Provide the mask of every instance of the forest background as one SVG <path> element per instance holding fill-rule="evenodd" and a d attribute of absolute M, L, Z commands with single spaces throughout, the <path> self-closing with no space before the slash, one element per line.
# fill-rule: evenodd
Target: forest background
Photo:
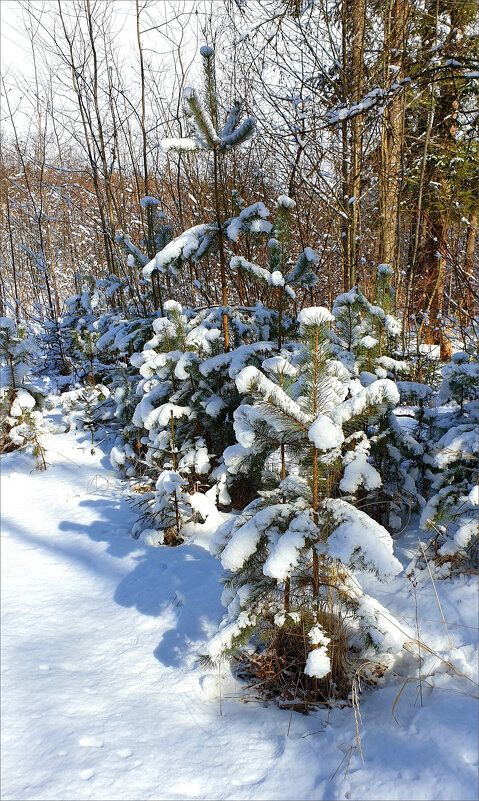
<path fill-rule="evenodd" d="M 0 276 L 0 312 L 31 324 L 56 323 L 64 311 L 64 300 L 78 290 L 80 276 L 113 274 L 128 281 L 141 305 L 138 270 L 127 263 L 119 234 L 126 233 L 138 248 L 148 241 L 150 259 L 156 254 L 147 207 L 139 202 L 146 195 L 157 199 L 173 236 L 205 220 L 215 210 L 211 174 L 212 153 L 164 153 L 161 140 L 188 135 L 181 101 L 183 88 L 200 82 L 198 48 L 206 43 L 215 47 L 219 105 L 222 119 L 236 97 L 256 119 L 258 132 L 248 149 L 231 150 L 221 161 L 219 187 L 222 218 L 234 216 L 235 191 L 249 205 L 259 200 L 272 204 L 280 192 L 296 200 L 292 227 L 293 251 L 310 245 L 319 255 L 317 285 L 298 299 L 298 305 L 331 305 L 335 296 L 357 284 L 371 297 L 379 262 L 393 265 L 394 311 L 402 320 L 404 335 L 412 331 L 420 342 L 439 344 L 444 358 L 449 356 L 452 333 L 469 325 L 478 305 L 477 222 L 479 199 L 478 88 L 478 14 L 474 0 L 387 0 L 367 3 L 363 0 L 224 0 L 193 2 L 54 0 L 9 3 L 1 34 L 20 42 L 25 56 L 3 71 L 2 152 L 0 165 L 2 261 Z M 208 258 L 180 273 L 173 296 L 195 308 L 221 302 L 221 280 L 215 258 Z M 269 291 L 253 283 L 242 299 L 237 277 L 227 274 L 229 297 L 252 305 Z"/>

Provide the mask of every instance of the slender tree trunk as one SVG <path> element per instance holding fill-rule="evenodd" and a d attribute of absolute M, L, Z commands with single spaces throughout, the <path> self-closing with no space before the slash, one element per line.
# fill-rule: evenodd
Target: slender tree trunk
<path fill-rule="evenodd" d="M 464 295 L 464 309 L 468 318 L 475 317 L 477 303 L 475 298 L 470 289 L 471 281 L 474 281 L 474 256 L 478 225 L 478 211 L 477 206 L 469 217 L 469 227 L 467 232 L 466 247 L 464 263 L 464 269 L 466 284 Z"/>
<path fill-rule="evenodd" d="M 425 310 L 428 314 L 428 321 L 425 331 L 425 342 L 431 344 L 442 344 L 442 323 L 441 318 L 443 307 L 443 301 L 446 272 L 446 260 L 444 250 L 444 246 L 447 241 L 449 229 L 449 221 L 447 215 L 439 210 L 430 215 L 428 229 L 423 250 L 421 263 L 423 275 L 427 280 L 427 301 Z"/>
<path fill-rule="evenodd" d="M 379 201 L 381 220 L 381 236 L 380 261 L 391 265 L 397 273 L 398 233 L 397 226 L 399 215 L 399 203 L 401 192 L 401 179 L 404 142 L 404 95 L 398 92 L 387 106 L 384 114 L 381 132 L 381 162 L 379 180 Z M 386 89 L 391 78 L 391 66 L 396 68 L 393 75 L 393 81 L 399 83 L 404 76 L 405 29 L 407 17 L 407 0 L 393 0 L 392 6 L 386 5 L 386 23 L 384 79 Z"/>
<path fill-rule="evenodd" d="M 357 282 L 360 253 L 360 207 L 362 160 L 362 131 L 363 127 L 362 114 L 358 112 L 348 120 L 343 120 L 341 126 L 342 160 L 341 170 L 342 178 L 342 195 L 340 205 L 343 213 L 341 227 L 341 240 L 343 260 L 343 288 L 346 292 Z M 365 0 L 343 0 L 342 7 L 342 89 L 344 102 L 348 105 L 355 105 L 359 103 L 363 89 L 365 20 L 366 9 Z"/>
<path fill-rule="evenodd" d="M 114 205 L 109 178 L 109 174 L 102 120 L 102 116 L 100 111 L 98 97 L 98 60 L 95 37 L 93 27 L 93 20 L 91 9 L 90 0 L 86 0 L 87 18 L 88 29 L 93 61 L 93 75 L 92 82 L 93 102 L 96 119 L 98 136 L 96 140 L 97 148 L 102 165 L 104 180 L 104 185 L 111 245 L 113 274 L 119 276 L 118 268 L 113 250 L 113 244 L 115 237 L 115 222 L 113 209 Z"/>
<path fill-rule="evenodd" d="M 147 147 L 146 118 L 145 74 L 143 53 L 143 49 L 141 41 L 139 0 L 136 0 L 136 26 L 140 65 L 141 99 L 141 126 L 142 146 L 143 174 L 144 192 L 145 196 L 149 196 L 149 183 L 148 170 Z M 152 259 L 155 255 L 153 216 L 153 210 L 149 205 L 146 210 L 147 230 L 147 250 L 149 258 Z"/>
<path fill-rule="evenodd" d="M 85 145 L 91 169 L 92 179 L 96 195 L 98 211 L 100 218 L 105 257 L 108 272 L 114 273 L 114 262 L 111 238 L 109 234 L 104 209 L 104 200 L 98 176 L 98 170 L 92 147 L 91 138 L 89 132 L 89 118 L 82 93 L 77 78 L 77 70 L 73 47 L 73 41 L 68 32 L 61 4 L 61 0 L 57 0 L 58 4 L 58 12 L 62 25 L 64 36 L 68 46 L 69 56 L 68 65 L 70 69 L 72 77 L 72 84 L 78 103 L 85 141 Z"/>
<path fill-rule="evenodd" d="M 8 192 L 5 192 L 6 202 L 6 212 L 8 229 L 12 268 L 12 274 L 14 286 L 14 292 L 15 296 L 14 300 L 15 306 L 15 319 L 18 326 L 20 319 L 19 289 L 18 287 L 16 261 L 13 240 L 13 236 L 11 222 L 10 206 Z"/>
<path fill-rule="evenodd" d="M 360 253 L 360 209 L 362 158 L 362 133 L 363 125 L 362 114 L 356 114 L 351 121 L 351 185 L 349 203 L 351 207 L 351 232 L 350 285 L 354 286 L 357 282 Z M 365 18 L 366 11 L 365 0 L 351 0 L 351 93 L 353 104 L 359 104 L 363 90 Z"/>
<path fill-rule="evenodd" d="M 222 296 L 222 304 L 225 309 L 228 305 L 226 275 L 226 256 L 225 256 L 220 203 L 218 179 L 218 156 L 216 146 L 213 151 L 214 161 L 213 170 L 214 168 L 214 196 L 216 216 L 216 222 L 218 230 L 218 249 L 220 265 L 220 269 Z M 224 335 L 224 346 L 225 352 L 229 351 L 230 344 L 228 322 L 228 317 L 225 311 L 222 316 Z"/>

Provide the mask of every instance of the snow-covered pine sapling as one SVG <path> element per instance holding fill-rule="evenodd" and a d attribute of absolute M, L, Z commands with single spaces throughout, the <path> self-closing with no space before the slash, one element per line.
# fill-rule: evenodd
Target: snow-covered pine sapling
<path fill-rule="evenodd" d="M 175 368 L 181 360 L 185 351 L 186 319 L 179 304 L 175 301 L 169 300 L 164 304 L 165 316 L 155 318 L 152 323 L 153 335 L 144 345 L 143 350 L 132 355 L 130 359 L 132 366 L 138 369 L 141 377 L 136 391 L 139 398 L 132 419 L 134 425 L 147 432 L 147 445 L 154 452 L 147 459 L 151 466 L 162 466 L 161 448 L 157 440 L 158 431 L 169 424 L 169 412 L 167 420 L 161 413 L 164 404 L 169 401 L 173 403 L 178 400 L 177 393 L 181 386 L 181 381 L 175 373 Z"/>
<path fill-rule="evenodd" d="M 428 469 L 426 475 L 431 483 L 430 497 L 422 513 L 420 523 L 421 528 L 432 532 L 430 547 L 439 566 L 446 572 L 448 567 L 459 569 L 475 564 L 476 569 L 479 555 L 478 539 L 479 531 L 478 514 L 479 498 L 478 494 L 479 472 L 479 362 L 465 352 L 456 352 L 451 361 L 442 368 L 443 381 L 435 401 L 435 409 L 428 410 L 433 419 L 432 431 L 436 436 L 423 457 Z"/>
<path fill-rule="evenodd" d="M 172 237 L 170 235 L 168 240 L 163 243 L 158 247 L 157 239 L 158 235 L 158 224 L 159 220 L 164 221 L 165 217 L 164 213 L 159 210 L 160 202 L 157 198 L 149 196 L 141 197 L 140 206 L 146 217 L 147 225 L 146 233 L 142 243 L 146 250 L 149 259 L 153 258 L 157 251 L 163 247 Z"/>
<path fill-rule="evenodd" d="M 377 269 L 375 295 L 374 303 L 365 302 L 365 319 L 367 327 L 377 341 L 377 352 L 372 354 L 366 347 L 368 360 L 370 365 L 371 355 L 375 355 L 374 370 L 379 377 L 388 377 L 396 379 L 401 375 L 409 373 L 409 366 L 407 362 L 393 357 L 397 349 L 398 339 L 401 333 L 401 322 L 390 313 L 393 307 L 395 293 L 391 282 L 394 272 L 390 264 L 378 264 Z M 371 372 L 371 365 L 367 369 Z"/>
<path fill-rule="evenodd" d="M 385 524 L 393 533 L 397 533 L 409 520 L 412 514 L 420 511 L 425 502 L 427 483 L 425 476 L 425 465 L 423 457 L 431 436 L 431 417 L 429 407 L 434 392 L 425 384 L 401 380 L 395 383 L 400 395 L 400 402 L 397 409 L 389 412 L 379 422 L 376 433 L 371 437 L 372 445 L 371 454 L 374 465 L 383 478 L 383 486 L 375 493 L 374 504 L 370 513 L 380 522 Z"/>
<path fill-rule="evenodd" d="M 78 352 L 75 346 L 74 334 L 78 327 L 84 326 L 87 320 L 92 320 L 98 307 L 104 306 L 100 294 L 96 291 L 94 278 L 75 274 L 74 276 L 77 293 L 65 300 L 66 312 L 61 319 L 60 328 L 64 345 L 64 349 L 68 357 L 72 362 L 75 374 L 82 371 L 83 363 L 78 370 Z"/>
<path fill-rule="evenodd" d="M 113 413 L 110 401 L 110 391 L 104 384 L 98 383 L 93 387 L 87 386 L 62 393 L 62 409 L 70 430 L 89 430 L 92 448 L 94 444 L 94 435 L 98 428 L 107 421 L 110 421 Z"/>
<path fill-rule="evenodd" d="M 368 494 L 364 501 L 370 504 L 369 513 L 379 522 L 385 525 L 394 533 L 399 531 L 408 521 L 413 513 L 418 511 L 418 505 L 424 503 L 421 494 L 420 470 L 424 448 L 417 435 L 417 423 L 413 414 L 406 417 L 397 416 L 393 410 L 389 410 L 379 421 L 369 437 L 371 445 L 371 462 L 382 477 L 382 485 Z"/>
<path fill-rule="evenodd" d="M 394 274 L 393 267 L 389 264 L 381 263 L 377 265 L 376 274 L 375 301 L 383 310 L 386 314 L 390 314 L 393 308 L 395 293 L 391 281 Z"/>
<path fill-rule="evenodd" d="M 72 333 L 73 342 L 78 353 L 83 360 L 87 361 L 89 366 L 88 375 L 89 380 L 93 389 L 96 389 L 94 366 L 95 359 L 97 352 L 96 342 L 100 337 L 100 333 L 94 330 L 89 326 L 75 329 Z"/>
<path fill-rule="evenodd" d="M 366 300 L 361 292 L 354 286 L 349 292 L 341 294 L 335 299 L 332 309 L 332 313 L 335 318 L 335 325 L 330 335 L 334 346 L 333 352 L 347 367 L 350 371 L 354 371 L 355 354 L 361 340 L 367 333 L 363 324 L 363 317 Z"/>
<path fill-rule="evenodd" d="M 204 74 L 203 100 L 195 89 L 190 87 L 184 89 L 183 97 L 187 119 L 190 125 L 192 136 L 188 138 L 163 140 L 161 146 L 164 151 L 192 152 L 207 151 L 213 153 L 213 191 L 215 210 L 216 241 L 219 259 L 222 299 L 223 308 L 228 307 L 227 278 L 227 261 L 225 247 L 223 226 L 224 222 L 221 206 L 222 191 L 220 169 L 220 156 L 242 145 L 254 135 L 256 124 L 254 118 L 248 117 L 241 122 L 242 103 L 236 101 L 228 114 L 223 129 L 219 129 L 218 121 L 219 115 L 214 57 L 214 48 L 205 45 L 200 48 Z M 229 350 L 228 316 L 224 311 L 223 318 L 224 340 L 225 352 Z"/>
<path fill-rule="evenodd" d="M 284 277 L 289 263 L 291 244 L 291 220 L 292 212 L 296 205 L 294 200 L 285 195 L 281 195 L 277 200 L 276 209 L 276 215 L 271 239 L 268 244 L 269 252 L 271 280 L 272 286 L 276 287 L 273 297 L 273 304 L 278 313 L 278 350 L 281 349 L 283 336 L 282 321 L 284 306 L 285 294 L 288 290 L 294 299 L 294 293 L 287 289 Z"/>
<path fill-rule="evenodd" d="M 83 386 L 62 394 L 62 406 L 70 428 L 86 429 L 90 432 L 92 445 L 94 441 L 94 433 L 100 424 L 113 417 L 114 411 L 110 399 L 110 391 L 103 381 L 110 381 L 111 366 L 102 362 L 102 357 L 114 359 L 113 355 L 108 353 L 107 344 L 113 337 L 111 330 L 117 318 L 114 312 L 108 310 L 108 296 L 113 297 L 118 291 L 118 282 L 110 279 L 95 279 L 91 276 L 81 277 L 82 292 L 71 305 L 71 310 L 79 303 L 83 313 L 78 316 L 79 308 L 73 320 L 74 324 L 70 331 L 72 342 L 72 349 L 77 359 L 76 373 L 80 376 Z"/>
<path fill-rule="evenodd" d="M 30 447 L 39 467 L 46 469 L 45 450 L 41 437 L 48 429 L 44 421 L 42 411 L 44 396 L 27 378 L 31 368 L 31 358 L 38 350 L 35 341 L 26 335 L 25 331 L 17 327 L 14 320 L 9 318 L 0 318 L 0 453 L 9 452 L 26 446 Z"/>
<path fill-rule="evenodd" d="M 240 403 L 240 397 L 233 377 L 249 363 L 260 364 L 264 356 L 274 353 L 274 344 L 268 341 L 256 341 L 258 334 L 268 332 L 269 312 L 261 307 L 257 310 L 243 314 L 229 310 L 231 340 L 237 347 L 224 354 L 222 344 L 222 309 L 202 310 L 192 317 L 174 301 L 166 301 L 165 306 L 166 317 L 154 319 L 153 326 L 155 334 L 140 353 L 131 356 L 132 363 L 139 369 L 141 377 L 138 389 L 139 402 L 133 416 L 133 425 L 145 430 L 141 441 L 144 451 L 145 473 L 142 478 L 142 489 L 148 479 L 152 487 L 160 471 L 172 469 L 170 413 L 175 415 L 174 432 L 177 469 L 195 505 L 202 493 L 226 506 L 232 502 L 226 488 L 225 468 L 221 461 L 223 450 L 234 441 L 232 420 L 234 411 Z M 189 518 L 182 512 L 181 525 Z M 190 515 L 195 511 L 190 503 Z M 115 452 L 115 458 L 123 456 Z"/>
<path fill-rule="evenodd" d="M 146 342 L 151 339 L 153 320 L 151 315 L 146 317 L 134 317 L 126 320 L 123 316 L 114 319 L 108 329 L 102 336 L 97 344 L 109 358 L 114 361 L 109 387 L 113 405 L 113 413 L 112 424 L 118 431 L 115 443 L 110 453 L 110 461 L 113 467 L 129 477 L 144 473 L 141 458 L 144 447 L 140 442 L 145 433 L 142 427 L 136 426 L 132 421 L 138 401 L 137 389 L 141 378 L 138 368 L 130 363 L 130 355 L 141 353 Z"/>
<path fill-rule="evenodd" d="M 115 236 L 115 241 L 127 256 L 127 266 L 130 271 L 130 275 L 133 276 L 133 282 L 135 286 L 135 293 L 143 307 L 143 313 L 147 313 L 146 297 L 140 293 L 139 281 L 142 280 L 141 271 L 150 259 L 141 252 L 139 248 L 131 242 L 131 237 L 122 231 Z M 157 280 L 152 278 L 153 292 L 153 306 L 156 308 L 161 307 L 161 294 L 158 298 L 157 291 Z"/>
<path fill-rule="evenodd" d="M 401 564 L 394 558 L 390 533 L 355 505 L 359 489 L 379 487 L 382 479 L 367 459 L 367 428 L 397 402 L 398 394 L 393 383 L 384 379 L 361 389 L 341 362 L 330 356 L 329 325 L 335 320 L 326 308 L 312 308 L 300 312 L 301 347 L 293 357 L 298 378 L 283 387 L 252 365 L 241 371 L 235 380 L 240 391 L 250 399 L 235 415 L 235 428 L 240 445 L 261 451 L 264 437 L 272 430 L 272 449 L 267 459 L 281 475 L 272 489 L 261 488 L 258 498 L 220 527 L 211 544 L 212 553 L 219 556 L 227 572 L 224 601 L 228 608 L 220 630 L 208 643 L 209 658 L 216 660 L 239 652 L 264 679 L 268 662 L 275 665 L 272 693 L 300 697 L 314 703 L 348 695 L 357 663 L 369 658 L 387 667 L 403 644 L 381 604 L 362 593 L 359 571 L 369 569 L 385 580 L 401 571 Z M 251 657 L 253 642 L 258 647 Z"/>
<path fill-rule="evenodd" d="M 182 490 L 186 482 L 176 470 L 165 469 L 161 471 L 154 485 L 154 489 L 149 488 L 141 495 L 135 498 L 134 503 L 139 512 L 139 517 L 132 530 L 133 537 L 137 539 L 141 536 L 143 541 L 152 546 L 164 545 L 175 546 L 180 544 L 184 540 L 180 533 L 181 526 L 191 518 L 193 514 L 189 495 Z"/>
<path fill-rule="evenodd" d="M 379 379 L 392 378 L 409 370 L 407 362 L 394 358 L 397 339 L 401 331 L 400 322 L 389 313 L 395 296 L 391 284 L 392 268 L 385 263 L 377 266 L 375 302 L 371 303 L 357 287 L 335 299 L 333 310 L 336 320 L 336 331 L 331 334 L 338 357 L 358 374 L 362 385 L 367 386 Z M 371 488 L 367 494 L 370 513 L 377 521 L 397 530 L 416 507 L 418 500 L 416 482 L 423 449 L 414 436 L 414 430 L 407 430 L 399 424 L 394 413 L 390 411 L 379 419 L 376 430 L 371 433 L 365 453 L 384 480 L 380 488 Z M 338 345 L 346 351 L 337 350 Z"/>
<path fill-rule="evenodd" d="M 144 432 L 132 423 L 133 414 L 138 402 L 138 398 L 136 394 L 139 378 L 127 364 L 120 364 L 114 371 L 111 388 L 114 405 L 114 419 L 119 430 L 110 453 L 110 462 L 113 468 L 129 478 L 144 472 L 140 460 L 142 453 L 142 447 L 141 442 Z"/>
<path fill-rule="evenodd" d="M 133 534 L 138 537 L 142 533 L 150 542 L 176 544 L 180 541 L 180 526 L 192 516 L 192 510 L 187 497 L 180 487 L 188 483 L 177 470 L 182 467 L 183 451 L 192 449 L 194 440 L 195 416 L 189 402 L 195 391 L 195 382 L 179 365 L 185 363 L 185 341 L 187 320 L 179 303 L 169 300 L 164 305 L 166 316 L 156 318 L 153 322 L 154 335 L 145 345 L 142 352 L 133 354 L 131 358 L 131 364 L 139 370 L 141 378 L 137 388 L 137 402 L 132 421 L 132 425 L 143 432 L 140 443 L 144 452 L 142 478 L 138 485 L 142 493 L 134 502 L 139 508 L 141 513 Z M 121 448 L 113 454 L 116 460 L 126 459 Z"/>
<path fill-rule="evenodd" d="M 234 411 L 233 416 L 234 422 L 233 426 L 237 442 L 224 450 L 223 457 L 227 470 L 226 480 L 229 488 L 238 481 L 244 488 L 245 482 L 249 482 L 256 492 L 258 487 L 276 489 L 287 474 L 287 459 L 295 458 L 294 445 L 289 434 L 274 427 L 245 399 Z M 269 380 L 278 385 L 280 389 L 287 392 L 297 378 L 298 369 L 292 364 L 290 352 L 284 351 L 281 355 L 268 358 L 262 361 L 261 369 Z"/>
<path fill-rule="evenodd" d="M 109 278 L 103 279 L 96 279 L 90 275 L 76 275 L 76 283 L 79 289 L 78 294 L 67 301 L 68 311 L 63 324 L 71 339 L 71 354 L 75 362 L 75 373 L 79 376 L 88 380 L 94 388 L 96 384 L 95 363 L 98 351 L 97 343 L 105 328 L 109 327 L 111 311 L 108 310 L 109 301 L 118 291 L 118 279 L 113 281 Z"/>
<path fill-rule="evenodd" d="M 178 416 L 178 407 L 171 407 L 169 415 L 169 419 L 165 427 L 164 434 L 168 431 L 169 441 L 163 436 L 162 448 L 163 468 L 155 484 L 155 489 L 142 495 L 136 503 L 141 513 L 133 531 L 135 537 L 142 533 L 147 542 L 154 545 L 162 544 L 177 545 L 182 542 L 181 526 L 191 518 L 192 512 L 188 494 L 183 491 L 183 487 L 187 482 L 178 471 L 180 457 L 175 440 L 175 432 Z M 169 410 L 165 407 L 160 407 L 165 417 Z M 150 525 L 145 531 L 145 522 Z"/>
<path fill-rule="evenodd" d="M 127 255 L 127 266 L 132 269 L 136 284 L 136 271 L 141 271 L 154 257 L 156 253 L 162 250 L 173 238 L 171 226 L 166 223 L 166 215 L 158 208 L 160 201 L 152 197 L 145 197 L 140 200 L 140 205 L 146 216 L 147 223 L 145 237 L 141 243 L 146 251 L 146 255 L 133 244 L 129 236 L 122 232 L 117 235 L 115 240 Z M 159 270 L 153 270 L 151 274 L 153 307 L 155 311 L 159 309 L 162 315 L 164 314 L 163 303 L 163 293 L 166 289 L 170 290 L 170 273 L 166 271 L 167 287 L 161 285 L 161 274 Z M 146 300 L 140 296 L 141 300 Z"/>
<path fill-rule="evenodd" d="M 408 363 L 392 358 L 392 348 L 401 331 L 400 323 L 387 311 L 390 304 L 390 294 L 393 288 L 388 285 L 392 269 L 387 265 L 378 265 L 377 290 L 377 303 L 370 303 L 358 287 L 354 287 L 348 292 L 338 296 L 334 302 L 332 311 L 336 319 L 335 329 L 332 333 L 332 340 L 336 347 L 336 354 L 352 371 L 354 367 L 358 373 L 365 372 L 364 381 L 389 377 L 397 378 L 398 373 L 407 373 L 409 369 Z M 386 303 L 386 310 L 380 304 L 384 299 Z"/>
<path fill-rule="evenodd" d="M 310 248 L 305 248 L 295 263 L 291 260 L 290 245 L 291 215 L 295 205 L 295 201 L 285 195 L 281 195 L 277 200 L 275 221 L 271 237 L 268 242 L 269 258 L 268 269 L 256 265 L 239 256 L 232 257 L 230 264 L 231 269 L 243 278 L 268 288 L 268 306 L 277 313 L 277 335 L 278 351 L 281 350 L 283 339 L 283 314 L 286 307 L 287 299 L 296 300 L 295 289 L 302 288 L 312 288 L 318 282 L 318 278 L 312 269 L 318 264 L 318 255 Z"/>

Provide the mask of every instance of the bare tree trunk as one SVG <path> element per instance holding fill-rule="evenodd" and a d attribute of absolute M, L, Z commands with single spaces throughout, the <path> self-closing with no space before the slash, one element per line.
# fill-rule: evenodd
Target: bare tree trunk
<path fill-rule="evenodd" d="M 15 319 L 18 326 L 20 319 L 20 315 L 19 292 L 17 278 L 16 262 L 12 230 L 11 221 L 11 216 L 8 192 L 5 192 L 6 204 L 6 212 L 11 256 L 13 283 L 14 281 L 14 289 Z"/>
<path fill-rule="evenodd" d="M 380 261 L 391 265 L 397 271 L 399 201 L 401 193 L 401 179 L 404 142 L 404 95 L 398 92 L 385 109 L 381 134 L 381 162 L 379 180 L 379 203 L 381 219 L 381 236 Z M 389 67 L 394 67 L 393 81 L 398 84 L 404 76 L 405 29 L 408 13 L 406 0 L 393 0 L 392 7 L 388 4 L 385 9 L 386 13 L 385 25 L 386 31 L 384 47 L 385 58 L 384 71 L 384 81 L 387 88 L 392 71 Z"/>
<path fill-rule="evenodd" d="M 350 120 L 343 120 L 341 129 L 342 151 L 342 192 L 341 205 L 344 217 L 341 227 L 341 238 L 343 258 L 343 290 L 347 291 L 356 284 L 360 255 L 360 210 L 362 155 L 362 131 L 363 127 L 362 114 L 357 112 Z M 365 18 L 366 9 L 365 0 L 342 0 L 342 82 L 344 103 L 354 105 L 359 103 L 363 89 Z"/>
<path fill-rule="evenodd" d="M 93 60 L 93 75 L 92 79 L 93 101 L 96 118 L 98 137 L 95 141 L 102 165 L 104 180 L 105 195 L 107 203 L 107 209 L 110 231 L 110 242 L 113 243 L 115 236 L 115 223 L 113 209 L 114 204 L 109 179 L 108 181 L 109 174 L 105 143 L 102 120 L 98 99 L 98 61 L 91 9 L 90 0 L 86 0 L 88 30 Z M 112 244 L 112 259 L 113 273 L 118 275 L 118 268 L 114 256 Z"/>
<path fill-rule="evenodd" d="M 104 206 L 104 200 L 100 185 L 97 166 L 92 144 L 93 134 L 91 126 L 91 119 L 88 113 L 83 95 L 77 79 L 78 72 L 73 47 L 73 39 L 68 32 L 62 7 L 61 0 L 57 0 L 59 17 L 62 24 L 63 32 L 68 48 L 68 58 L 67 62 L 71 72 L 73 89 L 77 98 L 84 136 L 84 143 L 88 156 L 101 224 L 105 256 L 108 271 L 114 274 L 115 268 L 111 236 L 108 227 Z"/>
<path fill-rule="evenodd" d="M 142 148 L 144 196 L 149 196 L 147 148 L 146 119 L 145 77 L 144 61 L 140 30 L 140 12 L 138 0 L 136 0 L 136 26 L 140 65 L 141 97 L 141 126 Z M 153 244 L 153 226 L 152 211 L 149 205 L 146 210 L 147 222 L 147 245 L 149 258 L 153 258 L 155 254 Z"/>
<path fill-rule="evenodd" d="M 472 318 L 476 315 L 476 299 L 470 288 L 471 281 L 475 279 L 474 272 L 474 256 L 478 225 L 478 209 L 477 206 L 469 216 L 469 227 L 467 232 L 466 247 L 464 263 L 464 269 L 466 285 L 464 296 L 464 307 L 467 317 Z"/>
<path fill-rule="evenodd" d="M 441 318 L 443 307 L 443 300 L 446 272 L 446 260 L 444 248 L 447 241 L 449 229 L 449 221 L 447 215 L 440 211 L 435 211 L 429 218 L 428 230 L 423 248 L 421 261 L 422 275 L 428 280 L 425 286 L 427 302 L 425 309 L 427 316 L 427 325 L 425 329 L 425 342 L 431 344 L 441 344 L 442 328 Z"/>
<path fill-rule="evenodd" d="M 363 125 L 362 114 L 356 114 L 351 121 L 351 186 L 349 202 L 351 209 L 351 232 L 350 283 L 351 287 L 357 282 L 360 253 L 360 205 L 362 161 L 362 133 Z M 365 0 L 351 0 L 351 93 L 353 104 L 359 103 L 363 89 L 365 18 L 366 9 Z"/>

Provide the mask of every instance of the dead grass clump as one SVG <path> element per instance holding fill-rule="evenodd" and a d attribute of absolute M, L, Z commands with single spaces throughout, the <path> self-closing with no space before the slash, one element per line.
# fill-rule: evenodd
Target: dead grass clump
<path fill-rule="evenodd" d="M 452 539 L 444 532 L 437 530 L 435 535 L 426 545 L 420 542 L 420 549 L 414 567 L 421 572 L 427 570 L 432 564 L 436 570 L 436 578 L 446 578 L 454 575 L 465 574 L 477 575 L 479 571 L 479 537 L 474 540 L 463 550 L 458 550 L 452 553 L 441 554 L 441 546 Z"/>
<path fill-rule="evenodd" d="M 175 527 L 171 527 L 166 530 L 164 535 L 163 544 L 171 547 L 175 547 L 183 543 L 184 539 L 178 535 L 177 529 Z"/>
<path fill-rule="evenodd" d="M 263 629 L 259 635 L 259 645 L 255 653 L 243 654 L 238 660 L 238 675 L 248 682 L 249 689 L 255 695 L 268 700 L 275 700 L 282 708 L 291 708 L 306 713 L 314 706 L 332 705 L 338 702 L 351 703 L 351 692 L 354 673 L 349 657 L 349 651 L 344 626 L 338 618 L 325 611 L 320 616 L 320 624 L 332 640 L 328 650 L 331 662 L 331 672 L 322 679 L 313 678 L 304 673 L 308 655 L 313 648 L 306 634 L 313 624 L 313 614 L 303 614 L 300 623 L 290 622 L 279 628 L 272 627 Z"/>

